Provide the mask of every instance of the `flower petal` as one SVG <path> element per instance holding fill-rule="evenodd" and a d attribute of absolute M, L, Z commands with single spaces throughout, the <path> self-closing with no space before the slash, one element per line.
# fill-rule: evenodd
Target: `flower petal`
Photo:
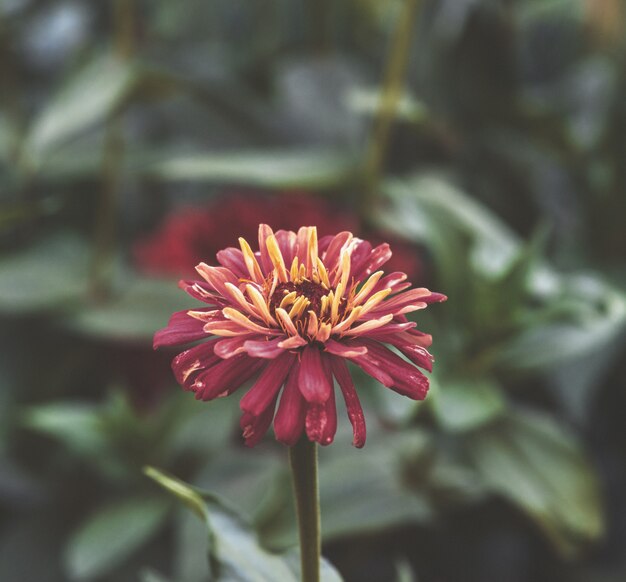
<path fill-rule="evenodd" d="M 220 361 L 220 357 L 214 353 L 215 344 L 217 343 L 218 339 L 213 339 L 202 343 L 178 354 L 173 360 L 171 366 L 177 381 L 184 388 L 189 390 L 197 373 L 212 366 Z"/>
<path fill-rule="evenodd" d="M 240 420 L 240 425 L 243 431 L 243 436 L 245 440 L 245 446 L 252 447 L 259 443 L 268 430 L 273 418 L 278 394 L 273 397 L 272 401 L 260 415 L 256 416 L 248 412 L 244 412 Z"/>
<path fill-rule="evenodd" d="M 326 351 L 334 355 L 346 358 L 352 358 L 367 353 L 367 348 L 364 346 L 353 346 L 330 339 L 325 342 L 324 347 Z"/>
<path fill-rule="evenodd" d="M 399 357 L 377 341 L 366 339 L 360 339 L 361 345 L 365 345 L 368 350 L 367 354 L 351 359 L 365 371 L 380 381 L 387 387 L 401 394 L 416 400 L 423 400 L 428 392 L 429 381 L 415 366 Z"/>
<path fill-rule="evenodd" d="M 332 371 L 341 389 L 345 402 L 348 416 L 353 428 L 353 445 L 358 448 L 363 448 L 366 438 L 366 426 L 363 411 L 349 371 L 346 363 L 344 359 L 339 357 L 332 357 L 331 360 Z"/>
<path fill-rule="evenodd" d="M 295 354 L 286 351 L 278 357 L 269 362 L 255 383 L 242 399 L 240 403 L 241 409 L 258 417 L 269 405 L 280 389 L 296 357 Z"/>
<path fill-rule="evenodd" d="M 248 275 L 246 264 L 242 253 L 240 249 L 233 247 L 229 247 L 218 252 L 216 256 L 219 263 L 224 267 L 228 269 L 239 278 L 246 278 Z"/>
<path fill-rule="evenodd" d="M 153 345 L 154 349 L 161 347 L 178 345 L 193 342 L 207 337 L 207 333 L 203 329 L 204 323 L 190 316 L 187 310 L 176 312 L 170 317 L 167 327 L 157 331 L 154 337 Z M 208 309 L 197 311 L 210 311 Z"/>
<path fill-rule="evenodd" d="M 309 345 L 303 349 L 301 359 L 299 377 L 299 387 L 302 394 L 308 402 L 323 403 L 328 399 L 332 390 L 332 386 L 325 371 L 321 352 L 319 348 L 315 346 Z"/>
<path fill-rule="evenodd" d="M 294 446 L 299 439 L 304 428 L 306 403 L 298 387 L 299 377 L 299 365 L 297 364 L 292 367 L 283 391 L 274 421 L 274 430 L 277 440 L 289 446 Z"/>
<path fill-rule="evenodd" d="M 284 337 L 283 336 L 270 340 L 266 339 L 252 340 L 245 341 L 244 348 L 251 357 L 269 359 L 275 359 L 286 351 L 279 344 L 284 341 Z"/>
<path fill-rule="evenodd" d="M 262 361 L 250 358 L 245 354 L 240 354 L 229 359 L 221 360 L 216 364 L 200 373 L 195 379 L 190 388 L 196 393 L 196 399 L 200 400 L 210 400 L 231 394 L 259 371 L 263 364 Z"/>

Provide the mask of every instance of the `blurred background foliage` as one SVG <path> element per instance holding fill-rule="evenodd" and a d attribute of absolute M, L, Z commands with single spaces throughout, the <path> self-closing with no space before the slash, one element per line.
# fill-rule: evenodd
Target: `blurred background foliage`
<path fill-rule="evenodd" d="M 0 441 L 0 579 L 13 582 L 114 581 L 296 580 L 295 525 L 284 449 L 269 438 L 251 452 L 239 440 L 237 399 L 199 405 L 174 385 L 167 354 L 152 353 L 151 336 L 175 310 L 192 307 L 174 282 L 263 221 L 278 229 L 316 223 L 324 234 L 348 228 L 367 238 L 391 241 L 396 269 L 407 271 L 412 281 L 448 294 L 449 302 L 418 316 L 419 328 L 433 334 L 437 363 L 428 400 L 415 405 L 358 375 L 368 420 L 369 441 L 363 452 L 352 449 L 345 420 L 334 444 L 320 454 L 326 580 L 451 582 L 622 581 L 626 576 L 626 433 L 621 415 L 626 403 L 626 227 L 625 4 L 620 0 L 269 0 L 260 1 L 4 0 L 0 5 Z"/>

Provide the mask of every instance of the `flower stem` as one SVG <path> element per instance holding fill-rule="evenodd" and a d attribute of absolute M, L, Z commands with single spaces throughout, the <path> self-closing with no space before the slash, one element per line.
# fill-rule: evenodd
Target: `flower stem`
<path fill-rule="evenodd" d="M 289 455 L 298 520 L 301 558 L 302 582 L 320 582 L 320 567 L 321 545 L 317 458 L 317 445 L 303 436 L 297 444 L 289 449 Z"/>

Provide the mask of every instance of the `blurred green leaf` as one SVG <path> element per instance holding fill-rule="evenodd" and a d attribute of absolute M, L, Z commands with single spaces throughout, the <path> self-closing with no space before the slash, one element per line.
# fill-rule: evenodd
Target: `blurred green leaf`
<path fill-rule="evenodd" d="M 562 278 L 560 282 L 560 295 L 554 298 L 553 303 L 557 305 L 572 302 L 578 318 L 574 320 L 565 320 L 549 321 L 528 328 L 502 347 L 499 356 L 499 362 L 508 368 L 522 370 L 538 370 L 572 362 L 583 357 L 589 358 L 596 352 L 602 352 L 611 346 L 626 329 L 626 296 L 621 292 L 610 287 L 597 278 L 586 277 Z"/>
<path fill-rule="evenodd" d="M 15 314 L 41 311 L 68 305 L 85 294 L 87 285 L 88 251 L 83 241 L 71 235 L 59 234 L 47 238 L 24 250 L 0 257 L 0 312 Z"/>
<path fill-rule="evenodd" d="M 212 570 L 211 580 L 222 581 L 246 580 L 252 582 L 273 582 L 277 580 L 288 582 L 298 582 L 300 566 L 298 553 L 294 550 L 282 555 L 271 553 L 262 548 L 250 527 L 229 508 L 220 503 L 213 495 L 201 494 L 185 483 L 158 470 L 148 466 L 144 472 L 162 487 L 174 495 L 186 505 L 206 523 L 208 529 L 210 562 Z M 341 579 L 332 566 L 323 560 L 321 578 L 323 582 L 337 582 Z"/>
<path fill-rule="evenodd" d="M 161 526 L 171 506 L 161 498 L 134 498 L 101 508 L 84 523 L 69 541 L 65 555 L 65 561 L 68 573 L 72 580 L 89 580 L 98 578 L 116 567 L 153 536 Z"/>
<path fill-rule="evenodd" d="M 594 471 L 579 444 L 571 434 L 549 417 L 527 411 L 510 412 L 502 421 L 466 436 L 463 443 L 476 469 L 488 487 L 505 497 L 525 511 L 564 555 L 570 556 L 576 553 L 582 546 L 598 539 L 603 532 L 604 524 L 600 490 Z"/>
<path fill-rule="evenodd" d="M 166 326 L 172 313 L 187 308 L 192 310 L 195 302 L 179 289 L 173 281 L 142 278 L 129 274 L 122 276 L 120 287 L 111 299 L 101 304 L 84 303 L 64 320 L 64 324 L 76 331 L 90 336 L 115 340 L 142 341 L 150 344 L 155 331 Z"/>
<path fill-rule="evenodd" d="M 98 56 L 70 80 L 39 114 L 34 121 L 26 139 L 26 154 L 31 162 L 37 165 L 59 145 L 71 139 L 106 119 L 128 93 L 137 74 L 133 64 L 117 58 L 111 54 L 104 54 Z"/>
<path fill-rule="evenodd" d="M 503 414 L 506 409 L 506 403 L 499 385 L 494 381 L 487 378 L 474 379 L 448 378 L 432 384 L 428 399 L 438 423 L 445 431 L 458 432 L 475 429 L 489 422 Z"/>
<path fill-rule="evenodd" d="M 443 177 L 433 173 L 419 174 L 408 180 L 389 180 L 383 184 L 383 190 L 391 204 L 374 217 L 384 226 L 402 236 L 410 238 L 431 247 L 435 255 L 447 255 L 450 240 L 457 236 L 466 236 L 470 242 L 472 262 L 477 270 L 491 276 L 501 274 L 510 264 L 517 254 L 520 241 L 510 228 L 486 208 L 458 189 Z"/>
<path fill-rule="evenodd" d="M 344 151 L 314 150 L 296 151 L 292 150 L 276 151 L 192 154 L 167 158 L 143 169 L 147 174 L 155 178 L 172 181 L 186 181 L 230 183 L 272 188 L 330 188 L 347 182 L 357 170 L 356 160 Z"/>
<path fill-rule="evenodd" d="M 348 93 L 346 98 L 348 106 L 354 111 L 358 113 L 373 115 L 378 111 L 381 97 L 381 91 L 376 89 L 354 89 Z M 424 102 L 418 100 L 407 93 L 400 97 L 394 112 L 396 118 L 414 123 L 419 123 L 428 117 L 428 110 Z"/>
<path fill-rule="evenodd" d="M 380 435 L 377 443 L 367 445 L 366 455 L 353 448 L 346 437 L 345 446 L 339 439 L 333 445 L 334 450 L 322 456 L 319 471 L 323 540 L 327 541 L 357 533 L 375 532 L 411 523 L 423 523 L 432 517 L 431 506 L 416 488 L 412 491 L 402 484 L 401 455 L 417 454 L 416 449 L 421 450 L 429 446 L 422 433 L 413 432 L 386 438 Z M 262 527 L 263 539 L 272 547 L 284 548 L 297 536 L 295 513 L 290 504 L 284 504 L 280 513 L 270 518 Z M 291 485 L 287 479 L 283 484 L 283 498 L 288 496 Z"/>
<path fill-rule="evenodd" d="M 84 454 L 97 454 L 103 450 L 106 445 L 106 437 L 97 408 L 93 405 L 76 402 L 68 402 L 66 403 L 57 403 L 43 404 L 26 409 L 23 413 L 22 421 L 24 425 L 36 431 L 50 435 L 60 440 L 71 450 Z"/>

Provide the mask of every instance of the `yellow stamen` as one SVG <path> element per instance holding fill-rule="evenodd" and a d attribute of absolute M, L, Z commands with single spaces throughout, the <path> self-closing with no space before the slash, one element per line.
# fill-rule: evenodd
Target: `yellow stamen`
<path fill-rule="evenodd" d="M 246 284 L 246 290 L 252 302 L 266 322 L 273 325 L 277 325 L 276 321 L 272 316 L 270 312 L 266 301 L 263 295 L 257 288 L 250 284 Z"/>
<path fill-rule="evenodd" d="M 332 329 L 332 325 L 329 323 L 323 323 L 319 326 L 319 330 L 317 334 L 317 341 L 324 342 L 328 340 L 331 334 Z"/>
<path fill-rule="evenodd" d="M 383 274 L 383 271 L 377 271 L 369 277 L 369 278 L 354 298 L 352 304 L 357 305 L 368 295 L 378 282 Z"/>
<path fill-rule="evenodd" d="M 264 277 L 252 250 L 246 240 L 240 237 L 239 240 L 240 245 L 244 258 L 247 267 L 252 280 L 260 284 L 264 279 Z"/>
<path fill-rule="evenodd" d="M 359 306 L 354 308 L 350 313 L 347 318 L 337 325 L 332 328 L 333 333 L 340 333 L 347 329 L 357 320 L 360 315 L 362 311 L 362 307 Z"/>
<path fill-rule="evenodd" d="M 308 306 L 310 302 L 305 296 L 301 296 L 297 298 L 288 314 L 291 319 L 294 320 L 300 316 Z"/>
<path fill-rule="evenodd" d="M 286 294 L 279 305 L 279 307 L 285 309 L 290 305 L 291 305 L 295 302 L 297 295 L 297 291 L 293 291 Z"/>
<path fill-rule="evenodd" d="M 368 299 L 362 307 L 363 308 L 362 313 L 363 315 L 369 312 L 384 300 L 392 291 L 392 289 L 388 288 L 377 292 Z"/>
<path fill-rule="evenodd" d="M 307 272 L 308 276 L 312 276 L 313 268 L 317 266 L 318 253 L 318 249 L 317 230 L 315 226 L 309 228 L 308 248 L 307 261 Z"/>
<path fill-rule="evenodd" d="M 276 309 L 276 315 L 279 319 L 284 329 L 289 333 L 294 336 L 299 335 L 296 328 L 293 323 L 287 312 L 280 307 Z"/>
<path fill-rule="evenodd" d="M 330 288 L 330 284 L 329 280 L 328 273 L 325 266 L 319 257 L 317 259 L 317 273 L 320 281 L 327 289 Z"/>
<path fill-rule="evenodd" d="M 310 310 L 308 312 L 309 316 L 307 328 L 307 335 L 312 338 L 315 338 L 318 332 L 319 326 L 318 318 L 314 311 Z"/>
<path fill-rule="evenodd" d="M 297 282 L 298 276 L 299 266 L 298 259 L 299 258 L 295 257 L 294 258 L 291 265 L 290 271 L 290 275 L 291 279 L 293 282 Z"/>
<path fill-rule="evenodd" d="M 288 277 L 285 265 L 284 260 L 277 241 L 274 234 L 267 237 L 266 242 L 267 249 L 271 260 L 278 274 L 278 276 L 281 282 L 288 282 Z"/>
<path fill-rule="evenodd" d="M 223 315 L 228 319 L 252 331 L 255 331 L 259 333 L 265 333 L 272 331 L 266 327 L 264 327 L 253 322 L 240 312 L 233 308 L 229 307 L 225 307 L 222 311 Z"/>
<path fill-rule="evenodd" d="M 336 323 L 338 319 L 339 313 L 339 307 L 341 299 L 343 294 L 343 290 L 342 283 L 340 283 L 334 292 L 331 307 L 331 313 L 330 317 L 332 323 Z"/>

